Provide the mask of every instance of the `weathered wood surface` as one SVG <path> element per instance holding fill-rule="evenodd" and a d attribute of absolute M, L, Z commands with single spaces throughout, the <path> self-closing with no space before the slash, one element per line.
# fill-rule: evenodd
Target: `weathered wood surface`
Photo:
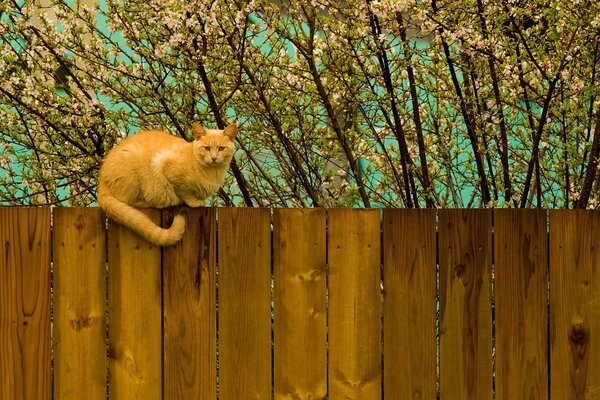
<path fill-rule="evenodd" d="M 97 400 L 106 399 L 107 372 L 106 351 L 106 243 L 105 217 L 99 208 L 56 208 L 54 212 L 53 256 L 54 320 L 54 398 L 64 400 Z"/>
<path fill-rule="evenodd" d="M 551 210 L 550 215 L 550 313 L 551 323 L 550 333 L 551 353 L 551 399 L 595 400 L 600 398 L 600 212 L 587 210 Z"/>
<path fill-rule="evenodd" d="M 329 388 L 331 399 L 367 399 L 376 400 L 381 398 L 381 283 L 380 218 L 380 210 L 338 209 L 329 209 L 328 213 L 329 313 Z"/>
<path fill-rule="evenodd" d="M 162 291 L 161 248 L 153 245 L 123 226 L 110 222 L 108 228 L 109 330 L 109 394 L 111 399 L 146 400 L 162 399 L 163 392 L 162 363 Z M 157 210 L 145 210 L 156 224 L 161 224 L 161 213 Z"/>
<path fill-rule="evenodd" d="M 494 210 L 495 297 L 496 399 L 548 399 L 548 341 L 546 332 L 548 328 L 547 309 L 547 274 L 548 268 L 546 219 L 547 215 L 544 210 Z"/>
<path fill-rule="evenodd" d="M 49 208 L 0 208 L 0 244 L 2 248 L 0 255 L 0 399 L 21 400 L 45 400 L 51 398 L 50 342 L 50 292 L 51 232 Z"/>
<path fill-rule="evenodd" d="M 273 217 L 273 262 L 274 284 L 274 391 L 276 399 L 324 399 L 327 393 L 326 268 L 326 214 L 324 209 L 275 209 Z"/>
<path fill-rule="evenodd" d="M 383 213 L 383 247 L 384 325 L 383 339 L 384 355 L 384 399 L 435 399 L 437 380 L 436 362 L 437 358 L 436 323 L 436 232 L 435 210 L 394 210 L 386 209 Z"/>
<path fill-rule="evenodd" d="M 186 232 L 181 242 L 163 249 L 164 319 L 164 359 L 165 399 L 173 400 L 202 399 L 216 399 L 217 392 L 216 359 L 216 211 L 213 207 L 196 209 L 182 208 L 163 212 L 163 221 L 165 226 L 169 226 L 175 213 L 182 213 L 186 218 Z"/>
<path fill-rule="evenodd" d="M 270 399 L 272 391 L 271 301 L 271 246 L 270 209 L 261 209 L 227 208 L 218 210 L 219 237 L 218 241 L 219 355 L 219 384 L 221 400 L 260 399 Z"/>
<path fill-rule="evenodd" d="M 492 219 L 491 210 L 439 210 L 440 313 L 440 393 L 442 399 L 466 399 L 491 400 L 493 395 L 492 390 L 492 326 L 491 303 L 491 237 Z"/>

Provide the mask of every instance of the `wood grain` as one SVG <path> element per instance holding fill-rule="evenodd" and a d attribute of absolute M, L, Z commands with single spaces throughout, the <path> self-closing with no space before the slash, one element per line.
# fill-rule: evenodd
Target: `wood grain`
<path fill-rule="evenodd" d="M 435 210 L 408 210 L 386 209 L 383 213 L 383 271 L 384 293 L 384 333 L 383 337 L 384 355 L 384 399 L 436 399 L 436 367 L 437 353 L 436 330 L 436 233 Z"/>
<path fill-rule="evenodd" d="M 45 400 L 51 398 L 50 341 L 50 268 L 51 254 L 50 231 L 50 208 L 0 208 L 0 243 L 2 250 L 0 257 L 0 398 L 14 400 Z"/>
<path fill-rule="evenodd" d="M 107 237 L 103 215 L 99 209 L 70 208 L 54 210 L 53 235 L 50 231 L 50 208 L 4 208 L 0 208 L 0 399 L 105 399 L 108 383 L 110 399 L 216 399 L 218 391 L 221 400 L 275 399 L 436 399 L 435 290 L 436 270 L 435 210 L 383 210 L 383 226 L 376 210 L 274 210 L 272 247 L 269 209 L 181 209 L 189 224 L 183 241 L 170 249 L 152 246 L 127 229 L 111 223 Z M 494 210 L 494 244 L 492 248 L 492 210 L 440 210 L 438 249 L 440 276 L 440 399 L 548 399 L 600 399 L 600 211 L 550 210 L 550 237 L 546 236 L 545 210 Z M 494 309 L 491 301 L 492 249 L 495 263 Z M 492 361 L 492 314 L 495 318 L 495 365 Z M 106 317 L 106 259 L 109 273 L 108 321 Z M 51 287 L 54 301 L 53 331 L 51 338 L 50 305 Z M 159 224 L 162 215 L 155 209 L 147 213 Z M 550 324 L 548 319 L 548 277 L 550 281 Z M 51 350 L 54 355 L 54 382 L 51 373 Z M 106 354 L 105 323 L 110 331 Z M 167 225 L 173 212 L 162 213 Z M 271 296 L 271 253 L 274 284 Z"/>
<path fill-rule="evenodd" d="M 440 311 L 440 393 L 442 399 L 476 399 L 481 400 L 492 399 L 492 331 L 491 298 L 491 210 L 468 210 L 439 210 Z"/>
<path fill-rule="evenodd" d="M 161 311 L 162 293 L 161 248 L 151 244 L 125 227 L 110 221 L 108 229 L 109 304 L 109 397 L 117 399 L 134 399 L 145 400 L 162 399 L 163 390 L 162 383 L 162 315 Z M 156 224 L 160 224 L 161 218 L 160 210 L 144 210 Z"/>
<path fill-rule="evenodd" d="M 328 319 L 329 323 L 329 390 L 331 399 L 366 399 L 375 400 L 381 398 L 381 293 L 380 214 L 378 210 L 340 209 L 328 209 L 328 255 L 329 273 L 328 277 L 329 297 Z"/>
<path fill-rule="evenodd" d="M 54 398 L 67 400 L 72 399 L 100 400 L 106 398 L 107 371 L 106 352 L 106 243 L 105 217 L 99 208 L 55 208 L 54 213 L 53 245 L 54 249 L 54 371 Z"/>
<path fill-rule="evenodd" d="M 219 391 L 221 400 L 239 400 L 270 399 L 272 394 L 271 373 L 271 248 L 270 210 L 257 208 L 224 208 L 218 210 L 218 301 Z"/>
<path fill-rule="evenodd" d="M 175 245 L 163 249 L 164 303 L 164 351 L 165 399 L 216 399 L 216 272 L 216 210 L 212 208 L 201 208 L 197 209 L 181 208 L 163 212 L 163 221 L 169 226 L 174 214 L 181 213 L 186 217 L 186 232 L 182 240 Z"/>
<path fill-rule="evenodd" d="M 274 209 L 273 234 L 274 306 L 274 386 L 276 399 L 324 399 L 327 394 L 326 267 L 326 213 L 324 209 Z"/>
<path fill-rule="evenodd" d="M 550 301 L 551 319 L 550 323 L 551 357 L 551 399 L 580 399 L 585 400 L 600 399 L 600 212 L 588 210 L 550 210 Z"/>
<path fill-rule="evenodd" d="M 494 210 L 495 298 L 496 389 L 496 399 L 548 399 L 548 340 L 546 332 L 548 328 L 547 301 L 547 276 L 548 262 L 547 251 L 546 210 L 511 210 Z"/>

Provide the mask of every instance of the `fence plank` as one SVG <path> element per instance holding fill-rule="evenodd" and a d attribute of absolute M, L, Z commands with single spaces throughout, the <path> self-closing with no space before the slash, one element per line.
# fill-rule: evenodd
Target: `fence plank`
<path fill-rule="evenodd" d="M 491 267 L 491 210 L 463 210 L 439 210 L 440 312 L 440 393 L 442 399 L 474 399 L 483 400 L 492 398 L 492 332 L 490 271 Z"/>
<path fill-rule="evenodd" d="M 105 220 L 100 208 L 55 208 L 54 213 L 54 233 L 53 237 L 54 259 L 54 398 L 59 399 L 76 399 L 97 400 L 106 398 L 106 375 L 107 371 L 106 358 L 106 243 Z"/>
<path fill-rule="evenodd" d="M 164 339 L 165 399 L 216 399 L 216 273 L 216 213 L 214 208 L 202 208 L 196 209 L 182 208 L 174 211 L 185 215 L 187 223 L 186 232 L 181 242 L 163 249 L 164 303 Z M 173 211 L 163 211 L 163 221 L 172 221 Z"/>
<path fill-rule="evenodd" d="M 547 308 L 547 270 L 548 266 L 547 251 L 546 210 L 511 210 L 494 210 L 495 298 L 496 388 L 496 399 L 548 399 L 548 371 Z"/>
<path fill-rule="evenodd" d="M 600 399 L 600 224 L 600 212 L 588 210 L 550 210 L 550 253 L 551 365 L 551 399 Z"/>
<path fill-rule="evenodd" d="M 327 393 L 326 273 L 326 213 L 324 209 L 275 209 L 274 213 L 273 234 L 274 304 L 274 386 L 276 399 L 300 398 L 305 399 L 324 399 Z"/>
<path fill-rule="evenodd" d="M 50 341 L 50 261 L 51 257 L 50 234 L 50 208 L 0 208 L 0 243 L 2 247 L 0 258 L 0 398 L 15 400 L 43 400 L 51 398 Z"/>
<path fill-rule="evenodd" d="M 380 210 L 336 209 L 328 209 L 329 311 L 329 387 L 331 399 L 366 399 L 375 400 L 381 398 L 381 306 Z"/>
<path fill-rule="evenodd" d="M 162 370 L 161 293 L 162 285 L 161 262 L 161 248 L 152 245 L 128 229 L 111 221 L 108 230 L 109 296 L 109 369 L 110 375 L 109 390 L 110 398 L 150 400 L 162 398 Z M 155 223 L 160 224 L 160 210 L 145 210 Z"/>
<path fill-rule="evenodd" d="M 218 210 L 218 293 L 219 303 L 218 320 L 219 360 L 219 391 L 221 400 L 258 399 L 270 399 L 272 389 L 271 380 L 271 299 L 270 286 L 271 274 L 270 209 L 223 208 Z"/>
<path fill-rule="evenodd" d="M 384 292 L 384 399 L 436 399 L 436 366 L 437 352 L 436 329 L 436 231 L 435 210 L 409 210 L 385 209 L 383 215 L 383 270 Z"/>

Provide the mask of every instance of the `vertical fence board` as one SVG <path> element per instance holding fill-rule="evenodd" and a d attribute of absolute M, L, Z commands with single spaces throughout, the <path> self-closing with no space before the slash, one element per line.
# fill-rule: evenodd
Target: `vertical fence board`
<path fill-rule="evenodd" d="M 551 362 L 551 399 L 600 399 L 600 212 L 588 210 L 551 210 L 550 215 L 550 256 Z"/>
<path fill-rule="evenodd" d="M 326 278 L 326 213 L 324 209 L 274 209 L 273 234 L 274 304 L 274 386 L 276 399 L 324 399 L 327 393 Z"/>
<path fill-rule="evenodd" d="M 548 399 L 548 342 L 546 333 L 548 328 L 547 315 L 547 247 L 546 212 L 542 210 L 494 210 L 495 297 L 496 399 Z"/>
<path fill-rule="evenodd" d="M 260 399 L 270 399 L 272 390 L 271 379 L 271 265 L 270 209 L 234 208 L 218 209 L 218 296 L 219 300 L 218 321 L 219 361 L 219 391 L 221 400 Z"/>
<path fill-rule="evenodd" d="M 381 398 L 381 305 L 380 210 L 329 209 L 328 214 L 329 311 L 329 390 L 331 399 L 366 399 L 375 400 Z"/>
<path fill-rule="evenodd" d="M 439 210 L 440 311 L 440 391 L 442 399 L 474 399 L 483 400 L 492 398 L 492 327 L 491 304 L 491 210 Z"/>
<path fill-rule="evenodd" d="M 164 339 L 165 399 L 216 399 L 216 263 L 216 213 L 214 208 L 202 208 L 196 209 L 182 208 L 175 211 L 184 215 L 187 221 L 186 232 L 181 242 L 163 249 L 164 303 Z M 172 221 L 173 211 L 163 211 L 163 221 Z"/>
<path fill-rule="evenodd" d="M 436 364 L 437 352 L 436 329 L 436 231 L 435 210 L 399 210 L 385 209 L 383 215 L 383 236 L 384 332 L 383 338 L 384 354 L 384 399 L 436 399 Z"/>
<path fill-rule="evenodd" d="M 50 342 L 50 262 L 51 258 L 50 227 L 50 208 L 0 208 L 0 243 L 2 250 L 0 257 L 0 398 L 14 400 L 45 400 L 51 398 Z"/>
<path fill-rule="evenodd" d="M 162 299 L 161 248 L 150 244 L 139 236 L 121 225 L 110 222 L 108 230 L 109 296 L 109 390 L 110 398 L 149 400 L 162 398 L 162 350 L 161 305 Z M 145 210 L 155 223 L 160 224 L 160 210 Z"/>
<path fill-rule="evenodd" d="M 63 400 L 72 399 L 100 400 L 106 398 L 106 302 L 106 236 L 104 215 L 99 208 L 55 208 L 54 213 L 54 233 L 53 237 L 54 259 L 54 374 L 54 398 Z"/>

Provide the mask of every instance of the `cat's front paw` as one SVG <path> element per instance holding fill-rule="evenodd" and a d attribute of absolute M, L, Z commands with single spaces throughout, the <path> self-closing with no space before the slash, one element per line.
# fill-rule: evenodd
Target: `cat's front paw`
<path fill-rule="evenodd" d="M 184 199 L 184 201 L 188 206 L 193 208 L 202 207 L 205 205 L 205 201 L 203 199 L 189 198 L 188 199 Z"/>

